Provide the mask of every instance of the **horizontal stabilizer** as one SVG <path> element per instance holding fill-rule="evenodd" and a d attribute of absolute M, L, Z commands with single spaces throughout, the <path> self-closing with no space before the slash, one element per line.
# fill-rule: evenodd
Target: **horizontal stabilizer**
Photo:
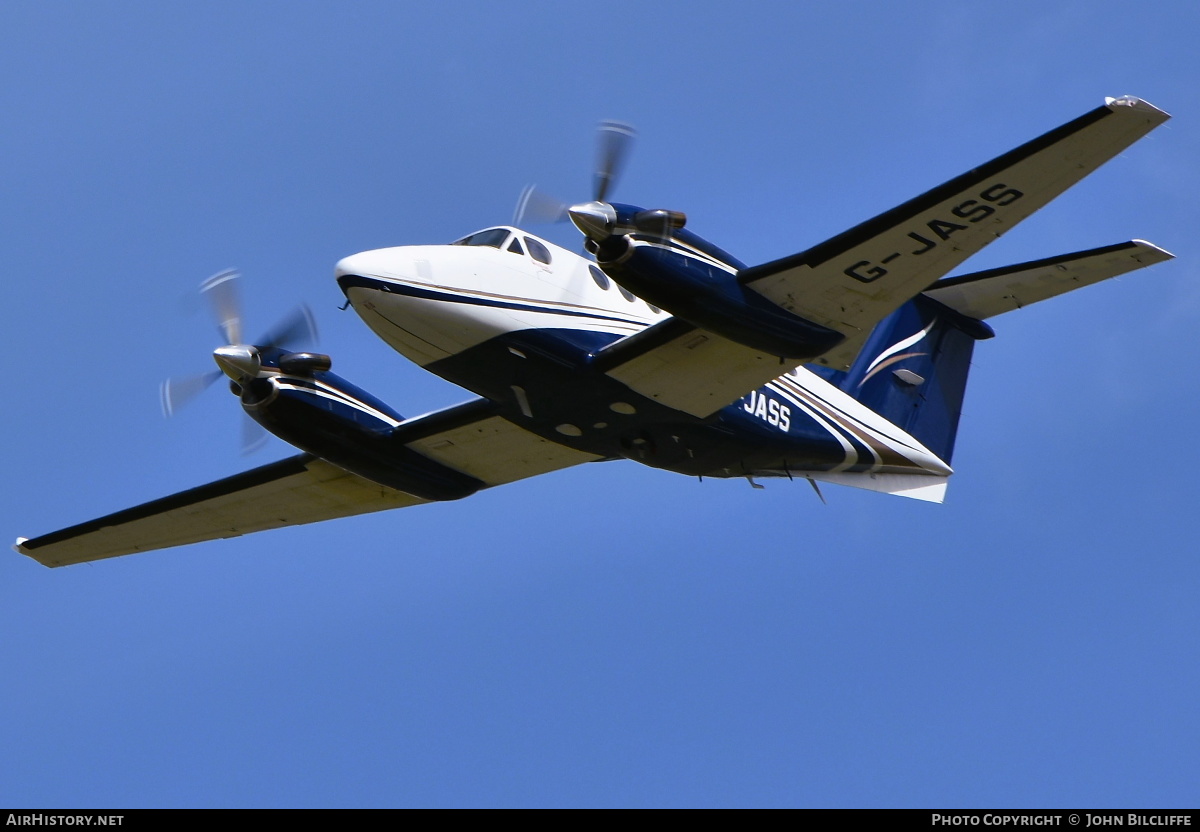
<path fill-rule="evenodd" d="M 969 317 L 982 320 L 1138 269 L 1171 259 L 1174 255 L 1148 242 L 1136 240 L 1109 246 L 940 280 L 923 293 L 928 296 Z"/>
<path fill-rule="evenodd" d="M 812 480 L 896 495 L 929 502 L 943 503 L 949 477 L 915 474 L 904 474 L 837 472 L 804 472 L 804 476 Z"/>

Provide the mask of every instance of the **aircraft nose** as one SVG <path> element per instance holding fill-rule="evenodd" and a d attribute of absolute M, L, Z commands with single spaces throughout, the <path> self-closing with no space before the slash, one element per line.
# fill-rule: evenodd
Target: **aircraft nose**
<path fill-rule="evenodd" d="M 428 260 L 414 259 L 414 249 L 410 247 L 394 247 L 360 252 L 341 259 L 335 266 L 335 280 L 347 276 L 358 276 L 388 280 L 395 278 L 424 280 L 428 277 L 427 273 L 428 269 L 422 270 L 422 263 L 427 264 Z"/>
<path fill-rule="evenodd" d="M 344 275 L 364 275 L 373 274 L 371 252 L 363 252 L 340 259 L 335 266 L 335 276 L 340 277 Z"/>

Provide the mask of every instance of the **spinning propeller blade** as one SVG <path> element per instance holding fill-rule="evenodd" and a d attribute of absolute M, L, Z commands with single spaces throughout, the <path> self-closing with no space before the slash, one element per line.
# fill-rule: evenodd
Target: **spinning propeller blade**
<path fill-rule="evenodd" d="M 318 335 L 315 320 L 307 305 L 301 304 L 283 319 L 256 344 L 264 349 L 278 348 L 289 349 L 297 348 L 317 343 Z"/>
<path fill-rule="evenodd" d="M 594 179 L 593 201 L 606 203 L 608 194 L 612 190 L 628 156 L 636 133 L 633 127 L 625 123 L 614 121 L 604 121 L 599 125 L 598 134 L 596 171 Z"/>
<path fill-rule="evenodd" d="M 242 322 L 240 298 L 237 287 L 240 276 L 236 270 L 230 269 L 218 273 L 202 282 L 200 289 L 202 295 L 208 298 L 217 321 L 218 328 L 226 344 L 239 344 L 242 340 Z"/>
<path fill-rule="evenodd" d="M 243 456 L 248 456 L 260 450 L 268 441 L 268 433 L 262 426 L 247 415 L 243 413 L 241 433 L 241 452 Z"/>
<path fill-rule="evenodd" d="M 518 200 L 514 213 L 512 224 L 519 227 L 526 222 L 534 224 L 552 224 L 561 222 L 568 218 L 567 211 L 569 206 L 564 202 L 537 189 L 536 185 L 529 185 L 522 192 Z"/>
<path fill-rule="evenodd" d="M 169 417 L 213 384 L 223 373 L 219 370 L 215 370 L 204 373 L 183 377 L 175 377 L 164 380 L 160 386 L 160 402 L 164 417 Z"/>

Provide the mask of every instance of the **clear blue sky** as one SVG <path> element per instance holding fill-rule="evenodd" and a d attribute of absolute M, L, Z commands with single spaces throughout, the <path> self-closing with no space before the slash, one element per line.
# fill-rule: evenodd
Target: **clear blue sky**
<path fill-rule="evenodd" d="M 441 242 L 507 219 L 528 181 L 571 199 L 588 193 L 594 123 L 612 117 L 637 124 L 641 136 L 617 196 L 688 212 L 692 228 L 751 264 L 799 251 L 1098 105 L 1106 95 L 1138 94 L 1176 118 L 969 263 L 979 269 L 1143 237 L 1176 252 L 1178 260 L 993 321 L 999 337 L 978 348 L 947 503 L 939 506 L 828 486 L 824 507 L 806 484 L 695 481 L 621 462 L 587 466 L 448 503 L 51 571 L 15 554 L 0 556 L 0 805 L 56 807 L 223 806 L 693 806 L 1194 807 L 1200 804 L 1200 557 L 1196 542 L 1198 389 L 1200 82 L 1193 3 L 661 3 L 642 6 L 548 3 L 6 3 L 0 7 L 0 243 L 6 274 L 0 288 L 10 393 L 3 411 L 3 534 L 33 536 L 287 456 L 278 440 L 249 461 L 238 456 L 238 406 L 219 386 L 171 422 L 158 415 L 157 382 L 208 367 L 216 333 L 186 302 L 201 279 L 231 265 L 244 270 L 250 331 L 264 329 L 299 299 L 313 305 L 336 370 L 411 415 L 467 398 L 386 348 L 341 303 L 331 270 L 339 257 L 376 246 Z"/>

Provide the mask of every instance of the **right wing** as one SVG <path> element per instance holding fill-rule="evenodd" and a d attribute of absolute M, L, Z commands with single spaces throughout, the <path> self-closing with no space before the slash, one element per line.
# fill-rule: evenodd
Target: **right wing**
<path fill-rule="evenodd" d="M 152 502 L 31 539 L 19 539 L 13 549 L 47 566 L 55 567 L 295 525 L 420 504 L 428 501 L 357 476 L 309 454 L 302 454 Z M 427 457 L 494 486 L 599 458 L 547 441 L 495 415 L 490 402 L 479 400 L 402 422 L 406 446 Z"/>
<path fill-rule="evenodd" d="M 823 365 L 847 370 L 875 324 L 971 256 L 1170 117 L 1140 98 L 1107 99 L 1106 104 L 940 186 L 800 254 L 741 271 L 738 280 L 793 314 L 843 333 L 847 338 L 816 360 Z"/>
<path fill-rule="evenodd" d="M 800 254 L 740 271 L 737 280 L 780 306 L 800 316 L 845 333 L 846 339 L 816 361 L 824 365 L 847 369 L 875 325 L 902 304 L 933 285 L 950 270 L 1168 118 L 1168 114 L 1137 98 L 1109 99 L 1105 105 Z M 596 366 L 634 390 L 665 405 L 703 418 L 790 369 L 793 365 L 677 319 L 668 319 L 597 352 Z M 936 284 L 937 298 L 951 291 L 950 284 Z M 1137 256 L 1156 257 L 1144 250 Z"/>

